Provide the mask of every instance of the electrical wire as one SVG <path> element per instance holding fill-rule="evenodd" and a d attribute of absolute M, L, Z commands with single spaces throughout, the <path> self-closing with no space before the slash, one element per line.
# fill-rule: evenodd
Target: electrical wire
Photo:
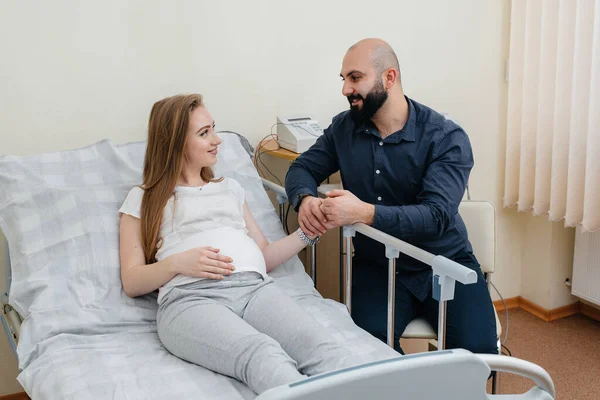
<path fill-rule="evenodd" d="M 266 165 L 262 159 L 262 157 L 266 152 L 267 154 L 277 150 L 264 150 L 266 151 L 259 152 L 257 158 L 258 161 L 267 172 L 276 180 L 279 185 L 279 186 L 283 186 L 282 182 L 281 181 Z M 258 165 L 256 165 L 257 169 L 258 171 Z M 268 177 L 264 176 L 262 176 L 266 178 Z"/>
<path fill-rule="evenodd" d="M 290 210 L 291 204 L 289 201 L 288 204 L 286 211 L 284 213 L 284 227 L 286 234 L 290 235 L 288 224 L 288 218 Z"/>
<path fill-rule="evenodd" d="M 508 347 L 502 344 L 501 345 L 501 349 L 505 349 L 506 350 L 506 354 L 504 355 L 512 356 L 512 354 L 510 350 L 509 351 Z"/>
<path fill-rule="evenodd" d="M 257 158 L 259 150 L 264 147 L 263 144 L 266 139 L 270 137 L 277 145 L 278 147 L 274 150 L 278 150 L 282 147 L 279 146 L 278 139 L 277 135 L 273 135 L 272 128 L 276 125 L 273 125 L 270 130 L 270 133 L 262 138 L 259 142 L 256 149 L 254 153 L 253 163 L 256 167 L 257 165 Z"/>
<path fill-rule="evenodd" d="M 504 299 L 494 284 L 490 280 L 489 284 L 490 283 L 497 293 L 501 299 L 502 303 L 503 303 L 505 312 L 505 325 L 504 340 L 501 340 L 501 344 L 502 344 L 506 343 L 508 336 L 509 324 L 508 313 L 508 309 L 507 307 Z"/>
<path fill-rule="evenodd" d="M 303 130 L 312 136 L 318 137 L 321 135 L 317 135 L 302 126 L 279 122 L 273 124 L 270 128 L 270 133 L 261 139 L 255 150 L 254 155 L 253 163 L 262 177 L 267 178 L 264 169 L 271 176 L 275 179 L 280 186 L 284 186 L 281 181 L 266 165 L 262 159 L 262 155 L 282 149 L 282 146 L 280 145 L 278 135 L 273 133 L 273 128 L 279 125 L 289 126 L 293 126 Z M 271 138 L 277 145 L 277 148 L 273 149 L 264 149 L 264 143 L 267 138 Z M 260 166 L 262 166 L 262 172 Z"/>
<path fill-rule="evenodd" d="M 277 136 L 272 134 L 272 129 L 276 124 L 271 127 L 271 133 L 262 138 L 255 150 L 254 155 L 253 163 L 259 173 L 263 178 L 268 178 L 264 171 L 266 170 L 270 176 L 274 178 L 280 186 L 282 186 L 282 182 L 266 165 L 262 159 L 262 156 L 266 153 L 274 152 L 282 148 L 279 144 Z M 271 138 L 277 145 L 277 148 L 273 149 L 265 149 L 264 143 L 267 138 Z M 262 166 L 262 171 L 260 167 L 260 166 Z"/>

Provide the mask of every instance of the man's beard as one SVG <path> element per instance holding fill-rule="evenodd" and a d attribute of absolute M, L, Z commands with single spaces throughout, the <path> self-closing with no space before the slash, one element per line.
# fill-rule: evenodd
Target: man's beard
<path fill-rule="evenodd" d="M 364 99 L 360 94 L 347 96 L 350 106 L 350 115 L 353 121 L 358 125 L 370 120 L 388 99 L 388 94 L 385 90 L 382 81 L 379 81 L 367 95 Z M 362 107 L 360 110 L 356 104 L 356 106 L 352 106 L 352 101 L 357 99 L 362 100 Z"/>

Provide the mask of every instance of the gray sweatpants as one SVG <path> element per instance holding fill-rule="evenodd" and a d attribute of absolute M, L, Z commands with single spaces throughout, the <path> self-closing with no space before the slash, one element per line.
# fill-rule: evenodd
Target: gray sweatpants
<path fill-rule="evenodd" d="M 157 315 L 159 337 L 165 348 L 177 357 L 242 381 L 258 394 L 270 388 L 300 380 L 304 377 L 360 364 L 362 358 L 343 347 L 327 334 L 325 328 L 293 300 L 278 289 L 270 277 L 266 278 L 255 272 L 234 273 L 220 281 L 204 280 L 173 288 L 162 300 Z"/>

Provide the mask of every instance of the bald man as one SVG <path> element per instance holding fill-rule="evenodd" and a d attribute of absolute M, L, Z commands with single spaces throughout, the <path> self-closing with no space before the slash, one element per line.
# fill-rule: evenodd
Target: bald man
<path fill-rule="evenodd" d="M 294 207 L 299 213 L 299 225 L 308 236 L 323 234 L 329 228 L 362 222 L 432 253 L 445 256 L 476 271 L 479 278 L 476 284 L 468 285 L 456 284 L 455 299 L 447 305 L 447 348 L 464 348 L 477 353 L 498 353 L 493 307 L 484 277 L 468 239 L 467 231 L 458 210 L 474 162 L 469 138 L 462 128 L 435 111 L 405 96 L 401 83 L 398 59 L 389 44 L 379 39 L 365 39 L 352 46 L 343 59 L 341 75 L 343 82 L 342 94 L 347 97 L 351 108 L 334 117 L 332 123 L 314 145 L 292 164 L 286 176 L 286 191 Z M 386 342 L 387 306 L 387 259 L 382 245 L 358 233 L 354 241 L 352 305 L 352 317 L 359 326 Z M 438 327 L 438 303 L 431 296 L 431 267 L 402 254 L 397 261 L 395 335 L 395 347 L 400 353 L 399 338 L 408 323 L 416 317 L 423 315 L 432 326 Z M 333 190 L 324 201 L 317 197 L 317 185 L 339 169 L 345 190 Z"/>

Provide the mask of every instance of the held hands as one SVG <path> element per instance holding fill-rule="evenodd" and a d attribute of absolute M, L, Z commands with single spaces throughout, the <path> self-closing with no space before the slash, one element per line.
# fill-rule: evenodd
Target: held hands
<path fill-rule="evenodd" d="M 298 222 L 303 232 L 311 238 L 325 234 L 326 231 L 333 226 L 329 224 L 327 218 L 320 208 L 323 200 L 312 196 L 308 196 L 303 198 L 298 211 Z"/>
<path fill-rule="evenodd" d="M 349 225 L 360 222 L 367 224 L 373 224 L 375 206 L 364 202 L 357 198 L 354 194 L 349 191 L 336 189 L 328 192 L 326 192 L 327 198 L 323 200 L 321 207 L 322 211 L 331 225 L 336 226 L 342 226 Z"/>
<path fill-rule="evenodd" d="M 300 226 L 305 233 L 310 236 L 323 235 L 327 229 L 339 226 L 350 225 L 359 222 L 371 225 L 373 223 L 375 208 L 372 204 L 366 203 L 362 201 L 349 191 L 336 189 L 325 193 L 328 197 L 324 199 L 308 196 L 303 199 L 299 211 L 299 222 Z"/>
<path fill-rule="evenodd" d="M 173 268 L 174 272 L 187 276 L 197 278 L 206 278 L 220 280 L 225 276 L 232 274 L 235 268 L 231 263 L 233 261 L 230 257 L 219 254 L 220 250 L 212 247 L 206 246 L 191 249 L 173 256 Z"/>

